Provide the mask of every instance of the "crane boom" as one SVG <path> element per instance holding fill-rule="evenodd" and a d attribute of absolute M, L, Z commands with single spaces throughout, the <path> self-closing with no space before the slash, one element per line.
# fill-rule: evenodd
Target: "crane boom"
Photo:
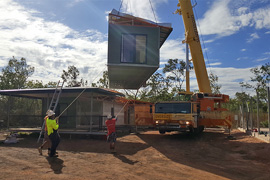
<path fill-rule="evenodd" d="M 230 129 L 232 125 L 232 119 L 227 109 L 222 107 L 222 103 L 225 103 L 229 101 L 229 96 L 224 94 L 212 94 L 209 79 L 205 65 L 204 59 L 201 46 L 196 24 L 191 3 L 190 0 L 179 0 L 178 7 L 182 7 L 175 12 L 182 15 L 185 28 L 185 43 L 189 47 L 199 88 L 200 93 L 194 93 L 188 101 L 173 101 L 157 102 L 155 105 L 155 110 L 153 117 L 155 124 L 161 134 L 173 131 L 188 131 L 192 133 L 199 133 L 203 131 L 205 127 L 209 128 L 214 127 L 226 127 Z M 185 94 L 190 94 L 189 88 L 189 84 L 188 82 Z M 189 80 L 188 73 L 188 68 L 187 71 L 187 81 Z M 188 58 L 188 52 L 187 54 L 187 60 Z"/>
<path fill-rule="evenodd" d="M 191 2 L 190 0 L 179 0 L 178 8 L 180 6 L 181 9 L 179 9 L 175 12 L 181 14 L 182 16 L 185 28 L 185 42 L 188 43 L 189 47 L 196 76 L 199 89 L 200 93 L 212 93 L 211 91 L 210 82 L 208 76 L 203 54 L 199 37 L 195 19 L 192 7 Z"/>

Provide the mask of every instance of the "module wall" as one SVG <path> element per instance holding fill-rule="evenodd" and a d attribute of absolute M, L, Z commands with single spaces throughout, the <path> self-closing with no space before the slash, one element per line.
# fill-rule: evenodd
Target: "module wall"
<path fill-rule="evenodd" d="M 160 34 L 160 28 L 158 27 L 150 27 L 132 26 L 109 24 L 108 43 L 108 64 L 122 64 L 126 62 L 121 62 L 121 56 L 123 48 L 122 46 L 123 44 L 123 35 L 138 35 L 145 36 L 146 38 L 146 62 L 141 65 L 159 66 L 159 56 Z"/>

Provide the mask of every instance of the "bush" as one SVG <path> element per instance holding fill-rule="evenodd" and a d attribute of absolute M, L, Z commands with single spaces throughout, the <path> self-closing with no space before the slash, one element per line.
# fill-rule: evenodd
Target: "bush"
<path fill-rule="evenodd" d="M 264 128 L 268 128 L 268 120 L 260 122 L 261 126 Z"/>

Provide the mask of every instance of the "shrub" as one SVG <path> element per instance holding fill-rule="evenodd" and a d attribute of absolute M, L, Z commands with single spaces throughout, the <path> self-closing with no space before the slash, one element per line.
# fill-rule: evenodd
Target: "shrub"
<path fill-rule="evenodd" d="M 268 120 L 267 120 L 260 122 L 261 126 L 265 128 L 268 128 Z"/>

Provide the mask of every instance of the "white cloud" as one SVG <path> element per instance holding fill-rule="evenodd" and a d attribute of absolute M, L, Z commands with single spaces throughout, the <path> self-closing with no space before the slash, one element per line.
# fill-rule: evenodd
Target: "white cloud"
<path fill-rule="evenodd" d="M 245 49 L 241 49 L 242 52 L 245 52 L 247 50 Z"/>
<path fill-rule="evenodd" d="M 246 41 L 249 43 L 253 42 L 255 40 L 260 38 L 258 34 L 256 33 L 252 33 L 251 35 L 250 33 L 250 38 Z"/>
<path fill-rule="evenodd" d="M 90 81 L 106 68 L 107 56 L 107 35 L 101 33 L 95 30 L 88 30 L 83 32 L 79 32 L 72 29 L 63 24 L 56 22 L 46 21 L 42 18 L 34 16 L 35 11 L 27 9 L 14 2 L 9 0 L 0 2 L 0 43 L 1 65 L 6 66 L 9 59 L 13 56 L 18 59 L 22 57 L 26 58 L 28 64 L 35 67 L 35 72 L 31 79 L 38 80 L 43 80 L 44 84 L 50 81 L 57 81 L 61 78 L 62 70 L 66 70 L 69 65 L 74 65 L 81 71 L 81 76 L 86 80 Z"/>
<path fill-rule="evenodd" d="M 211 68 L 213 66 L 218 66 L 222 64 L 221 62 L 215 62 L 217 63 L 211 63 L 209 64 Z"/>
<path fill-rule="evenodd" d="M 260 59 L 255 60 L 257 61 L 257 62 L 269 60 L 269 58 L 262 58 Z"/>
<path fill-rule="evenodd" d="M 72 7 L 81 2 L 85 0 L 67 0 L 67 7 Z"/>
<path fill-rule="evenodd" d="M 265 32 L 265 34 L 270 34 L 270 31 L 266 31 L 268 32 Z"/>
<path fill-rule="evenodd" d="M 160 64 L 165 64 L 170 59 L 176 59 L 185 60 L 186 58 L 185 48 L 185 44 L 182 44 L 180 40 L 178 39 L 176 40 L 167 40 L 163 45 L 160 50 Z M 191 57 L 190 58 L 191 60 Z"/>
<path fill-rule="evenodd" d="M 239 30 L 240 27 L 235 24 L 235 21 L 232 16 L 230 12 L 230 10 L 228 6 L 230 2 L 230 0 L 217 0 L 219 1 L 215 1 L 211 8 L 206 12 L 203 19 L 199 20 L 200 27 L 201 31 L 201 33 L 207 35 L 214 34 L 218 34 L 221 36 L 227 36 L 232 34 Z"/>
<path fill-rule="evenodd" d="M 254 27 L 257 29 L 270 28 L 270 7 L 268 6 L 263 8 L 257 9 L 252 12 L 247 5 L 251 5 L 252 3 L 248 4 L 244 2 L 239 8 L 234 11 L 234 5 L 240 2 L 229 0 L 216 0 L 213 4 L 209 9 L 204 15 L 203 19 L 200 19 L 199 21 L 201 33 L 207 35 L 213 34 L 219 37 L 228 36 L 233 34 L 237 32 L 242 28 L 248 26 Z"/>
<path fill-rule="evenodd" d="M 236 92 L 242 92 L 242 88 L 239 83 L 243 81 L 243 82 L 247 82 L 252 83 L 249 78 L 253 76 L 251 72 L 250 73 L 250 68 L 235 68 L 231 67 L 225 68 L 220 68 L 214 67 L 216 68 L 207 68 L 208 74 L 211 72 L 213 74 L 218 76 L 218 84 L 221 85 L 221 90 L 220 88 L 221 93 L 229 95 L 230 97 L 234 97 Z M 198 85 L 194 71 L 192 70 L 190 74 L 190 83 L 191 91 L 198 90 Z M 254 92 L 251 90 L 247 90 L 245 89 L 246 92 L 254 96 Z M 185 88 L 185 82 L 182 87 Z"/>
<path fill-rule="evenodd" d="M 254 12 L 253 17 L 253 22 L 255 25 L 256 29 L 269 28 L 270 28 L 270 8 L 264 8 L 266 9 L 261 8 Z"/>
<path fill-rule="evenodd" d="M 156 7 L 163 3 L 167 3 L 169 1 L 167 0 L 157 0 L 153 1 L 143 0 L 123 0 L 122 9 L 121 7 L 121 12 L 127 13 L 132 15 L 150 20 L 154 22 L 159 22 L 160 20 L 159 16 L 158 18 L 158 13 L 156 13 Z M 153 11 L 151 7 L 151 6 L 152 4 L 153 9 Z M 154 10 L 154 14 L 153 12 Z M 151 4 L 150 3 L 151 1 Z"/>
<path fill-rule="evenodd" d="M 218 85 L 219 83 L 222 87 L 221 88 L 221 92 L 225 94 L 227 94 L 231 96 L 234 96 L 236 92 L 240 92 L 242 91 L 240 86 L 239 83 L 240 82 L 249 82 L 250 84 L 250 77 L 252 77 L 252 73 L 250 72 L 250 68 L 236 68 L 230 67 L 228 68 L 211 68 L 211 69 L 207 71 L 210 72 L 210 71 L 214 74 L 218 76 Z"/>
<path fill-rule="evenodd" d="M 242 60 L 248 60 L 250 58 L 248 57 L 239 57 L 238 59 L 237 57 L 237 61 Z"/>

